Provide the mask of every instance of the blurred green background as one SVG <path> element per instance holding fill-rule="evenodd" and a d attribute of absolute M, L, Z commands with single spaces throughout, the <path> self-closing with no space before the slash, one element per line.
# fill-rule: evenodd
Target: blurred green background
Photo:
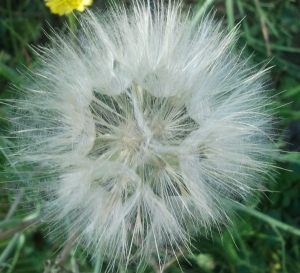
<path fill-rule="evenodd" d="M 261 195 L 261 203 L 256 203 L 242 211 L 238 211 L 234 227 L 229 231 L 225 231 L 220 235 L 217 231 L 207 238 L 201 237 L 195 238 L 193 251 L 194 255 L 188 255 L 184 258 L 172 259 L 165 267 L 164 273 L 188 272 L 201 273 L 223 272 L 242 273 L 251 272 L 300 273 L 300 157 L 299 153 L 300 147 L 300 1 L 284 0 L 228 0 L 224 1 L 202 0 L 185 0 L 181 2 L 185 9 L 201 16 L 212 9 L 216 10 L 216 18 L 223 18 L 224 27 L 232 28 L 241 21 L 239 47 L 244 47 L 244 57 L 252 55 L 254 64 L 268 60 L 272 68 L 269 81 L 277 106 L 276 113 L 279 119 L 279 130 L 281 137 L 276 142 L 284 151 L 276 163 L 278 167 L 275 181 L 270 181 L 268 187 L 271 191 Z M 29 226 L 38 216 L 38 212 L 28 215 L 19 203 L 22 189 L 17 189 L 15 183 L 6 183 L 10 179 L 2 170 L 0 177 L 0 272 L 15 273 L 64 273 L 68 272 L 79 273 L 99 273 L 98 266 L 91 263 L 89 258 L 79 246 L 76 250 L 62 247 L 63 241 L 54 243 L 46 225 Z M 18 86 L 23 76 L 18 72 L 35 66 L 36 57 L 31 46 L 47 44 L 48 39 L 45 33 L 51 33 L 50 27 L 63 31 L 67 31 L 68 17 L 51 14 L 42 0 L 0 0 L 0 99 L 9 98 L 13 94 L 9 91 L 12 84 Z M 8 140 L 1 137 L 0 166 L 3 170 L 7 167 Z M 5 117 L 8 107 L 3 103 L 0 107 L 0 128 L 2 136 L 8 135 Z M 66 256 L 62 267 L 55 269 L 55 259 L 63 252 L 72 254 Z M 108 0 L 96 0 L 91 8 L 98 8 L 104 10 L 110 5 Z M 159 272 L 154 266 L 148 265 L 145 272 Z M 121 4 L 130 5 L 129 1 L 116 0 Z M 136 272 L 133 266 L 127 272 Z"/>

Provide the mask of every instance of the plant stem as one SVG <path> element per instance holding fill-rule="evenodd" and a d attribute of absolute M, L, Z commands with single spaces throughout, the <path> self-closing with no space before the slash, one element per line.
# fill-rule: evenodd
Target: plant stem
<path fill-rule="evenodd" d="M 232 203 L 232 207 L 233 206 L 237 209 L 249 214 L 266 222 L 272 226 L 278 227 L 278 228 L 295 235 L 298 236 L 300 236 L 300 230 L 294 227 L 284 223 L 269 216 L 254 209 L 240 205 L 241 204 Z"/>
<path fill-rule="evenodd" d="M 73 35 L 75 35 L 76 27 L 76 18 L 74 14 L 75 13 L 69 13 L 71 14 L 67 15 L 68 22 L 71 32 L 72 30 Z"/>

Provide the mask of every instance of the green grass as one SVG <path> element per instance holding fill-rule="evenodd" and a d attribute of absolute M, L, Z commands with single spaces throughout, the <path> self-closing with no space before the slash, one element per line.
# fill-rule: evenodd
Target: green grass
<path fill-rule="evenodd" d="M 278 0 L 228 0 L 224 1 L 202 0 L 186 1 L 182 2 L 187 8 L 190 4 L 193 11 L 201 16 L 212 8 L 216 9 L 216 18 L 224 18 L 224 25 L 231 29 L 240 22 L 240 39 L 237 47 L 244 48 L 244 57 L 253 54 L 253 63 L 260 63 L 269 59 L 269 66 L 273 66 L 270 75 L 270 87 L 277 103 L 277 115 L 280 121 L 278 130 L 282 133 L 278 143 L 288 142 L 288 144 L 281 144 L 283 149 L 290 150 L 291 154 L 283 154 L 278 160 L 278 176 L 267 185 L 270 191 L 261 196 L 261 202 L 237 211 L 234 227 L 230 231 L 224 230 L 220 235 L 217 231 L 208 237 L 200 236 L 195 239 L 193 254 L 179 260 L 180 267 L 175 259 L 171 261 L 165 273 L 187 272 L 202 273 L 222 272 L 241 273 L 251 272 L 256 273 L 300 273 L 300 154 L 300 69 L 300 1 Z M 13 175 L 7 177 L 4 172 L 0 172 L 0 272 L 11 273 L 50 273 L 43 264 L 55 261 L 62 251 L 61 242 L 53 242 L 51 235 L 47 236 L 47 225 L 32 226 L 39 213 L 38 208 L 29 215 L 18 201 L 23 193 L 22 189 L 17 189 L 15 183 L 7 183 L 8 180 L 13 180 Z M 33 68 L 37 59 L 31 47 L 47 43 L 48 39 L 43 31 L 50 33 L 50 27 L 66 31 L 67 18 L 52 15 L 41 0 L 2 0 L 0 6 L 0 99 L 11 97 L 10 84 L 18 86 L 22 80 L 22 74 L 18 71 L 26 71 L 24 67 Z M 99 273 L 99 264 L 92 265 L 83 250 L 79 247 L 67 257 L 64 267 L 74 273 Z M 0 137 L 0 144 L 3 149 L 0 155 L 0 167 L 7 170 L 7 154 L 11 143 L 6 139 Z M 5 117 L 8 110 L 7 105 L 0 105 L 0 123 L 1 135 L 7 135 Z M 106 8 L 107 1 L 95 1 L 94 7 Z M 155 272 L 153 266 L 146 266 L 146 272 Z M 8 172 L 19 175 L 21 171 L 12 169 Z"/>

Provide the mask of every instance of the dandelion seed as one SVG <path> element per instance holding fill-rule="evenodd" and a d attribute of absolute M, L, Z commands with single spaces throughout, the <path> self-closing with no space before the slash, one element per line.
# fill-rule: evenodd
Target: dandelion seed
<path fill-rule="evenodd" d="M 57 14 L 61 16 L 70 14 L 72 11 L 76 10 L 82 12 L 83 12 L 86 6 L 90 6 L 92 4 L 93 0 L 45 0 L 47 8 L 48 7 L 49 7 L 52 13 Z"/>
<path fill-rule="evenodd" d="M 106 17 L 89 12 L 80 19 L 81 30 L 77 40 L 58 35 L 52 39 L 57 46 L 41 47 L 39 54 L 43 65 L 34 72 L 27 87 L 23 89 L 25 98 L 17 101 L 17 118 L 13 120 L 19 142 L 15 161 L 33 169 L 27 188 L 35 193 L 46 193 L 43 203 L 45 218 L 50 215 L 58 232 L 63 225 L 67 233 L 80 233 L 79 240 L 92 255 L 105 257 L 110 260 L 110 269 L 135 260 L 150 259 L 154 255 L 163 262 L 171 253 L 181 252 L 183 247 L 189 251 L 191 238 L 201 229 L 208 231 L 230 225 L 231 202 L 247 201 L 256 190 L 263 190 L 262 180 L 269 172 L 271 159 L 274 153 L 271 145 L 273 118 L 268 109 L 270 104 L 263 82 L 264 69 L 257 71 L 231 50 L 237 39 L 236 29 L 227 34 L 221 27 L 221 23 L 207 17 L 194 27 L 190 16 L 183 16 L 178 4 L 160 5 L 153 8 L 136 2 L 130 12 L 120 7 L 112 9 Z"/>

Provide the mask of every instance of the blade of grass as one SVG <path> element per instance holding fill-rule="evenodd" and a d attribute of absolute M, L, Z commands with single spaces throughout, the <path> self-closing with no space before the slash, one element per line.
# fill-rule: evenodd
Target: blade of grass
<path fill-rule="evenodd" d="M 13 228 L 0 233 L 0 241 L 5 239 L 22 231 L 23 231 L 28 228 L 41 223 L 42 222 L 38 219 L 36 220 L 24 221 L 25 217 L 23 220 L 22 218 L 20 225 Z"/>
<path fill-rule="evenodd" d="M 297 48 L 285 46 L 273 44 L 271 44 L 271 48 L 275 50 L 283 51 L 288 52 L 296 53 L 300 53 L 300 48 Z"/>
<path fill-rule="evenodd" d="M 103 259 L 101 255 L 99 254 L 98 253 L 98 257 L 97 257 L 94 269 L 94 271 L 92 272 L 97 273 L 101 272 L 101 270 Z"/>
<path fill-rule="evenodd" d="M 234 27 L 234 11 L 233 0 L 226 0 L 226 13 L 228 22 L 228 26 L 229 30 L 232 30 Z"/>
<path fill-rule="evenodd" d="M 7 0 L 6 3 L 9 14 L 9 23 L 12 27 L 8 28 L 9 30 L 13 29 L 13 22 L 12 11 L 11 4 L 11 0 Z M 14 35 L 10 35 L 11 41 L 14 51 L 15 57 L 16 55 L 18 59 L 19 54 L 20 56 L 16 40 Z M 7 24 L 4 23 L 4 20 L 1 21 L 3 25 L 7 27 Z"/>
<path fill-rule="evenodd" d="M 289 52 L 296 53 L 300 53 L 300 49 L 298 48 L 286 46 L 278 45 L 274 44 L 270 44 L 271 49 L 279 51 Z M 264 43 L 256 39 L 252 38 L 249 39 L 250 43 L 255 43 L 260 46 L 263 46 Z"/>
<path fill-rule="evenodd" d="M 197 23 L 207 10 L 212 6 L 215 1 L 216 0 L 206 0 L 202 5 L 196 12 L 193 19 L 193 25 L 195 25 Z"/>
<path fill-rule="evenodd" d="M 9 268 L 7 272 L 8 273 L 12 273 L 18 261 L 22 247 L 23 247 L 25 242 L 25 238 L 24 234 L 21 234 L 18 239 L 18 242 L 16 251 L 15 251 L 13 259 Z"/>
<path fill-rule="evenodd" d="M 9 67 L 5 64 L 2 62 L 0 62 L 0 75 L 1 75 L 16 85 L 18 84 L 20 77 L 20 76 L 16 71 Z"/>
<path fill-rule="evenodd" d="M 11 218 L 16 210 L 21 200 L 24 193 L 24 189 L 22 188 L 18 190 L 16 196 L 15 194 L 15 199 L 6 216 L 5 215 L 5 220 L 7 220 Z"/>
<path fill-rule="evenodd" d="M 300 71 L 300 66 L 297 65 L 287 61 L 281 58 L 277 55 L 277 57 L 272 59 L 271 64 L 275 65 L 278 67 L 280 67 L 282 72 L 285 71 L 291 76 L 295 78 L 300 80 L 300 76 L 299 69 Z M 261 52 L 259 53 L 265 54 L 265 50 L 263 50 L 259 43 L 262 43 L 256 40 L 252 39 L 248 41 L 248 44 L 252 46 L 256 52 Z"/>
<path fill-rule="evenodd" d="M 271 51 L 270 42 L 269 38 L 268 29 L 266 25 L 265 18 L 262 13 L 261 11 L 259 14 L 261 26 L 261 28 L 265 42 L 266 52 L 267 52 L 267 56 L 270 57 L 272 53 Z M 262 10 L 260 6 L 260 4 L 259 0 L 254 0 L 255 4 L 258 10 L 258 7 Z"/>
<path fill-rule="evenodd" d="M 247 40 L 250 40 L 251 38 L 249 27 L 247 21 L 247 17 L 246 19 L 243 5 L 243 2 L 239 0 L 236 1 L 237 5 L 241 18 L 243 18 L 242 23 L 246 37 Z"/>
<path fill-rule="evenodd" d="M 0 256 L 0 265 L 4 263 L 12 251 L 15 246 L 20 235 L 19 231 L 18 233 L 15 233 L 11 240 L 10 240 L 8 244 Z"/>
<path fill-rule="evenodd" d="M 30 47 L 27 41 L 23 39 L 23 37 L 14 30 L 14 28 L 7 24 L 3 21 L 2 20 L 2 24 L 12 33 L 12 36 L 18 39 L 31 53 L 35 54 L 34 50 Z"/>
<path fill-rule="evenodd" d="M 281 246 L 282 254 L 281 252 L 282 260 L 282 265 L 283 273 L 287 273 L 286 266 L 286 254 L 285 245 L 285 241 L 283 237 L 279 231 L 275 226 L 272 226 L 272 228 L 274 231 L 278 236 L 280 238 Z"/>
<path fill-rule="evenodd" d="M 231 203 L 231 205 L 237 209 L 253 216 L 266 222 L 272 226 L 274 226 L 287 232 L 288 232 L 297 236 L 300 236 L 300 230 L 294 227 L 284 223 L 269 216 L 256 210 L 249 207 L 242 206 L 241 204 Z"/>
<path fill-rule="evenodd" d="M 13 225 L 16 226 L 20 224 L 21 223 L 21 219 L 13 218 L 11 219 L 5 220 L 0 222 L 0 229 L 8 227 Z"/>
<path fill-rule="evenodd" d="M 272 32 L 277 38 L 279 38 L 279 34 L 276 28 L 273 23 L 272 24 L 267 15 L 261 7 L 259 1 L 256 0 L 254 1 L 257 12 L 259 15 L 260 16 L 264 19 L 265 22 Z"/>

